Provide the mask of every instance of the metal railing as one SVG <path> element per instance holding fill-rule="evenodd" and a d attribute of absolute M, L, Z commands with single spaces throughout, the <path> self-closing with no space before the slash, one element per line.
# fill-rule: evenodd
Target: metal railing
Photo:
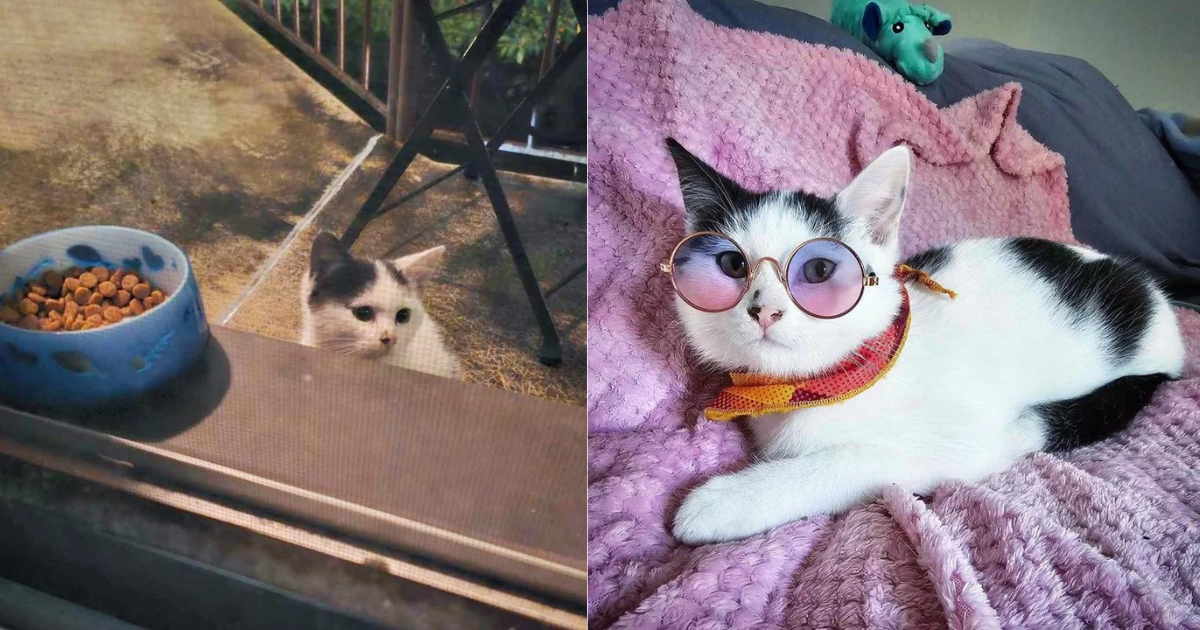
<path fill-rule="evenodd" d="M 360 34 L 347 34 L 348 13 L 345 0 L 311 0 L 307 16 L 302 15 L 300 0 L 240 0 L 241 4 L 290 42 L 302 53 L 385 118 L 387 136 L 398 141 L 406 139 L 417 119 L 421 60 L 420 32 L 413 13 L 412 1 L 404 0 L 362 0 L 362 29 Z M 385 73 L 386 101 L 371 90 L 373 73 L 378 71 L 372 64 L 373 41 L 372 14 L 380 5 L 390 2 L 391 12 Z M 585 164 L 583 153 L 537 147 L 538 113 L 536 109 L 531 115 L 524 144 L 507 142 L 499 149 Z M 539 68 L 539 79 L 550 68 L 558 53 L 558 33 L 561 16 L 561 0 L 551 0 L 544 35 L 543 52 Z M 491 14 L 495 0 L 461 0 L 457 5 L 437 15 L 438 20 L 477 10 L 481 24 Z M 322 9 L 336 6 L 334 49 L 327 56 L 326 43 L 322 41 Z M 347 42 L 354 35 L 360 36 L 359 48 L 361 53 L 356 77 L 347 70 Z M 471 81 L 469 93 L 472 109 L 481 102 L 482 73 L 476 72 Z M 290 5 L 290 15 L 285 15 L 285 4 Z M 305 37 L 305 26 L 311 26 Z"/>

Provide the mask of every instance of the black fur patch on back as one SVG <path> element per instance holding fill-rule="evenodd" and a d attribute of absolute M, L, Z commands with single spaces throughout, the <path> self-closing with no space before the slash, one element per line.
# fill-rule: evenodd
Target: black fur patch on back
<path fill-rule="evenodd" d="M 1036 413 L 1046 421 L 1047 435 L 1046 450 L 1052 452 L 1072 449 L 1102 440 L 1126 428 L 1139 411 L 1147 404 L 1160 384 L 1170 379 L 1167 374 L 1128 376 L 1114 380 L 1081 397 L 1044 404 L 1033 408 Z"/>
<path fill-rule="evenodd" d="M 364 293 L 376 279 L 376 267 L 373 263 L 350 258 L 323 266 L 313 275 L 312 290 L 308 298 L 309 305 L 314 308 L 331 303 L 348 305 L 357 297 Z"/>
<path fill-rule="evenodd" d="M 950 246 L 940 246 L 915 255 L 903 261 L 903 263 L 918 270 L 923 271 L 932 275 L 945 268 L 949 265 L 952 259 L 953 251 Z"/>
<path fill-rule="evenodd" d="M 409 280 L 403 275 L 402 271 L 397 268 L 389 261 L 383 261 L 384 266 L 395 281 L 401 285 L 407 285 Z"/>
<path fill-rule="evenodd" d="M 1084 261 L 1077 252 L 1060 243 L 1034 238 L 1018 238 L 1010 241 L 1007 247 L 1027 268 L 1051 284 L 1059 300 L 1070 312 L 1075 322 L 1080 322 L 1090 314 L 1097 313 L 1110 341 L 1109 356 L 1114 365 L 1120 365 L 1133 357 L 1150 322 L 1152 307 L 1151 280 L 1133 267 L 1107 259 Z"/>

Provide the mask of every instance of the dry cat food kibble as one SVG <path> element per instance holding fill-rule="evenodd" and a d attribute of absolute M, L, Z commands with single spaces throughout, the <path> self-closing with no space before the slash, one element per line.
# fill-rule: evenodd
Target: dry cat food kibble
<path fill-rule="evenodd" d="M 134 317 L 165 302 L 168 296 L 132 271 L 120 270 L 112 271 L 102 266 L 86 270 L 72 267 L 64 272 L 46 271 L 38 282 L 30 282 L 14 296 L 6 295 L 0 305 L 0 323 L 36 330 L 55 332 L 88 330 L 118 323 L 128 317 Z"/>

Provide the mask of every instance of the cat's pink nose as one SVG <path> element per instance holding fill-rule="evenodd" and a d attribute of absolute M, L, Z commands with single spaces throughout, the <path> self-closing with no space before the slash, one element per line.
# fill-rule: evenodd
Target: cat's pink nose
<path fill-rule="evenodd" d="M 770 308 L 765 308 L 758 306 L 753 306 L 748 309 L 749 316 L 756 320 L 764 332 L 772 325 L 781 319 L 783 313 L 779 310 Z"/>
<path fill-rule="evenodd" d="M 380 337 L 381 344 L 387 347 L 391 346 L 397 341 L 394 337 L 386 335 Z"/>

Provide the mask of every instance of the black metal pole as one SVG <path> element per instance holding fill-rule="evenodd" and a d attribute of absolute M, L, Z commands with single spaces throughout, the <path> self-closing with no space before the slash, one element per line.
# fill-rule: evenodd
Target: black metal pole
<path fill-rule="evenodd" d="M 471 72 L 464 72 L 463 64 L 456 64 L 442 35 L 429 0 L 412 0 L 418 18 L 437 63 L 449 71 L 449 88 L 452 94 L 448 100 L 462 123 L 468 150 L 473 154 L 472 163 L 479 173 L 523 287 L 543 334 L 543 342 L 538 359 L 549 366 L 561 363 L 562 353 L 561 343 L 557 329 L 533 270 L 484 139 L 470 108 L 466 85 Z M 504 0 L 491 17 L 505 10 L 509 0 Z M 480 30 L 487 32 L 492 19 Z"/>
<path fill-rule="evenodd" d="M 423 32 L 438 65 L 445 69 L 447 76 L 433 101 L 417 122 L 411 134 L 392 161 L 342 238 L 347 246 L 354 242 L 372 219 L 412 198 L 460 170 L 474 171 L 479 173 L 516 270 L 543 336 L 539 359 L 548 366 L 561 363 L 562 352 L 560 336 L 525 249 L 491 156 L 502 144 L 517 122 L 530 112 L 586 47 L 585 31 L 582 20 L 580 32 L 533 89 L 511 113 L 494 136 L 486 143 L 472 111 L 466 89 L 468 80 L 478 69 L 523 5 L 526 0 L 503 0 L 485 22 L 461 59 L 455 60 L 446 43 L 429 0 L 409 0 L 415 17 Z M 445 111 L 462 125 L 470 158 L 468 163 L 423 185 L 382 211 L 384 201 L 418 153 L 420 144 L 432 134 L 437 112 Z M 551 288 L 552 294 L 587 268 L 583 265 Z M 578 16 L 586 10 L 581 0 L 572 0 L 572 7 Z"/>
<path fill-rule="evenodd" d="M 422 143 L 432 132 L 437 121 L 441 103 L 458 74 L 452 64 L 451 72 L 437 93 L 433 101 L 418 120 L 398 153 L 394 157 L 347 230 L 340 240 L 348 247 L 356 241 L 367 224 L 378 215 L 381 206 L 418 153 Z M 480 34 L 469 46 L 457 68 L 473 69 L 483 62 L 486 56 L 499 40 L 504 31 L 515 17 L 526 0 L 503 0 L 481 29 Z M 433 25 L 437 28 L 435 19 Z"/>

